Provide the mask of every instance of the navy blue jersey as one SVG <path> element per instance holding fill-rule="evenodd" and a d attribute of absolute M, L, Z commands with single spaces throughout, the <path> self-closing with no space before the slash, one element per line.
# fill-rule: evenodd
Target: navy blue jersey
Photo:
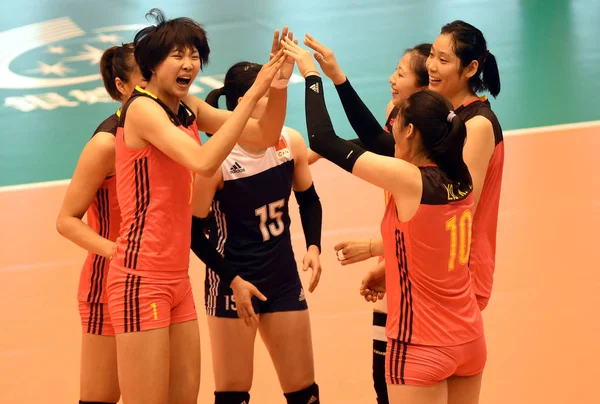
<path fill-rule="evenodd" d="M 221 166 L 224 184 L 222 189 L 216 192 L 212 203 L 213 215 L 209 223 L 210 241 L 229 264 L 245 279 L 256 284 L 267 282 L 272 285 L 287 279 L 297 271 L 290 235 L 289 199 L 291 194 L 294 169 L 294 162 L 289 136 L 284 129 L 278 145 L 267 149 L 263 156 L 250 155 L 237 144 Z"/>

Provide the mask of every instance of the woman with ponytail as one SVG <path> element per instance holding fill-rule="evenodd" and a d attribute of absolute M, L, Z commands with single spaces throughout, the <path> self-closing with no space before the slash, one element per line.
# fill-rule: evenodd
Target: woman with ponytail
<path fill-rule="evenodd" d="M 301 73 L 305 78 L 306 113 L 308 133 L 311 148 L 322 156 L 354 175 L 389 192 L 390 196 L 381 225 L 383 255 L 386 267 L 380 271 L 372 271 L 363 282 L 361 294 L 377 299 L 387 292 L 388 317 L 387 322 L 386 380 L 388 387 L 389 402 L 393 404 L 420 403 L 442 404 L 455 403 L 473 404 L 478 403 L 482 372 L 486 361 L 486 346 L 481 313 L 471 286 L 471 278 L 468 266 L 474 199 L 471 177 L 462 156 L 466 135 L 465 125 L 444 96 L 429 90 L 419 91 L 401 102 L 392 132 L 395 141 L 394 157 L 384 156 L 367 151 L 361 147 L 336 135 L 326 108 L 322 81 L 310 52 L 284 39 L 285 54 L 295 59 Z M 461 378 L 461 389 L 448 389 L 451 378 Z"/>
<path fill-rule="evenodd" d="M 79 308 L 83 334 L 82 339 L 80 373 L 80 403 L 117 403 L 121 395 L 118 380 L 115 335 L 107 305 L 106 284 L 109 266 L 114 250 L 120 224 L 120 211 L 116 195 L 115 158 L 115 138 L 121 108 L 100 124 L 83 150 L 67 191 L 57 219 L 57 230 L 62 235 L 89 252 L 81 271 L 78 294 Z M 105 88 L 108 94 L 122 105 L 129 99 L 136 86 L 145 87 L 145 81 L 135 62 L 133 44 L 127 44 L 106 49 L 101 58 L 100 69 Z M 81 219 L 87 213 L 87 223 Z"/>
<path fill-rule="evenodd" d="M 491 294 L 495 269 L 496 235 L 504 158 L 504 149 L 502 128 L 491 107 L 489 100 L 484 96 L 480 97 L 476 94 L 487 90 L 494 98 L 498 95 L 501 87 L 498 67 L 495 56 L 487 49 L 487 43 L 481 31 L 475 27 L 463 21 L 455 21 L 443 26 L 439 35 L 433 45 L 427 63 L 429 78 L 429 88 L 447 97 L 452 103 L 457 115 L 465 122 L 467 130 L 467 140 L 464 151 L 464 158 L 472 176 L 475 200 L 475 209 L 470 261 L 469 266 L 473 276 L 473 285 L 480 309 L 483 310 L 488 304 Z"/>
<path fill-rule="evenodd" d="M 308 164 L 307 148 L 301 135 L 296 130 L 284 127 L 277 145 L 269 148 L 254 146 L 240 139 L 213 178 L 197 178 L 193 212 L 192 249 L 200 258 L 206 227 L 211 245 L 223 255 L 223 259 L 242 277 L 255 285 L 267 297 L 266 301 L 254 301 L 258 321 L 247 327 L 239 316 L 231 288 L 217 277 L 213 267 L 207 263 L 205 282 L 205 301 L 211 344 L 215 385 L 215 404 L 240 404 L 250 402 L 249 390 L 252 384 L 255 340 L 258 331 L 271 356 L 287 403 L 294 404 L 319 403 L 319 389 L 315 381 L 310 321 L 306 296 L 299 275 L 291 240 L 290 229 L 289 201 L 292 190 L 298 203 L 307 251 L 302 262 L 303 271 L 312 270 L 308 291 L 313 292 L 318 284 L 321 272 L 320 257 L 322 210 Z M 232 66 L 226 74 L 223 87 L 212 91 L 206 98 L 207 103 L 218 109 L 220 98 L 224 96 L 227 109 L 233 111 L 253 84 L 262 66 L 254 63 L 240 62 Z M 270 93 L 258 101 L 251 115 L 258 120 L 264 115 Z M 213 214 L 208 218 L 211 207 Z"/>

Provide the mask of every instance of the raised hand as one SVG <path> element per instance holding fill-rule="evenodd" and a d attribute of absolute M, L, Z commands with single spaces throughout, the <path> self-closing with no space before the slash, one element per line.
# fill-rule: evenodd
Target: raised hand
<path fill-rule="evenodd" d="M 277 52 L 260 70 L 252 86 L 248 91 L 251 95 L 259 98 L 265 95 L 272 83 L 276 75 L 286 61 L 286 56 L 283 49 Z"/>
<path fill-rule="evenodd" d="M 292 58 L 296 61 L 299 70 L 302 76 L 305 77 L 310 74 L 319 75 L 315 62 L 311 54 L 308 50 L 301 48 L 299 45 L 288 38 L 284 38 L 282 42 L 284 52 L 287 56 Z"/>
<path fill-rule="evenodd" d="M 314 57 L 321 67 L 322 70 L 326 76 L 332 80 L 335 85 L 339 85 L 346 81 L 346 76 L 342 71 L 334 55 L 333 51 L 323 45 L 307 33 L 305 37 L 304 44 L 315 51 L 314 53 Z"/>
<path fill-rule="evenodd" d="M 287 26 L 284 26 L 280 37 L 279 30 L 275 29 L 272 43 L 271 54 L 270 53 L 271 59 L 282 47 L 282 42 L 284 38 L 288 38 L 293 41 L 297 44 L 299 42 L 293 38 L 293 33 L 289 31 Z M 287 58 L 276 77 L 276 80 L 281 81 L 286 81 L 286 85 L 293 72 L 295 60 L 291 58 Z"/>

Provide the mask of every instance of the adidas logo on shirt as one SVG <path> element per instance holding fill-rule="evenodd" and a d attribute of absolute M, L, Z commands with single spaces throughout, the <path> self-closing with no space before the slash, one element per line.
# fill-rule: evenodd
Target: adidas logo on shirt
<path fill-rule="evenodd" d="M 317 93 L 319 93 L 319 83 L 314 83 L 314 84 L 310 86 L 310 89 Z"/>
<path fill-rule="evenodd" d="M 232 167 L 231 166 L 230 172 L 231 174 L 242 173 L 246 171 L 245 169 L 241 167 L 241 165 L 237 162 L 236 161 Z"/>

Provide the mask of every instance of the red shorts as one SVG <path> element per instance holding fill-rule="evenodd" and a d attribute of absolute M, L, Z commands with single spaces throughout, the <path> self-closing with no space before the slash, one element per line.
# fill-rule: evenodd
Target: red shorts
<path fill-rule="evenodd" d="M 394 339 L 388 339 L 386 355 L 386 384 L 402 384 L 418 386 L 432 386 L 452 376 L 473 376 L 481 373 L 484 369 L 487 358 L 487 353 L 485 337 L 481 337 L 471 342 L 456 346 L 442 347 L 407 344 Z"/>
<path fill-rule="evenodd" d="M 84 301 L 79 301 L 79 309 L 83 331 L 85 333 L 104 336 L 114 336 L 115 334 L 109 312 L 108 304 L 102 303 L 91 303 Z"/>
<path fill-rule="evenodd" d="M 165 327 L 174 324 L 198 319 L 189 276 L 187 270 L 168 273 L 168 277 L 164 278 L 164 272 L 135 270 L 126 271 L 113 263 L 110 269 L 107 282 L 108 305 L 115 333 L 143 331 Z"/>

